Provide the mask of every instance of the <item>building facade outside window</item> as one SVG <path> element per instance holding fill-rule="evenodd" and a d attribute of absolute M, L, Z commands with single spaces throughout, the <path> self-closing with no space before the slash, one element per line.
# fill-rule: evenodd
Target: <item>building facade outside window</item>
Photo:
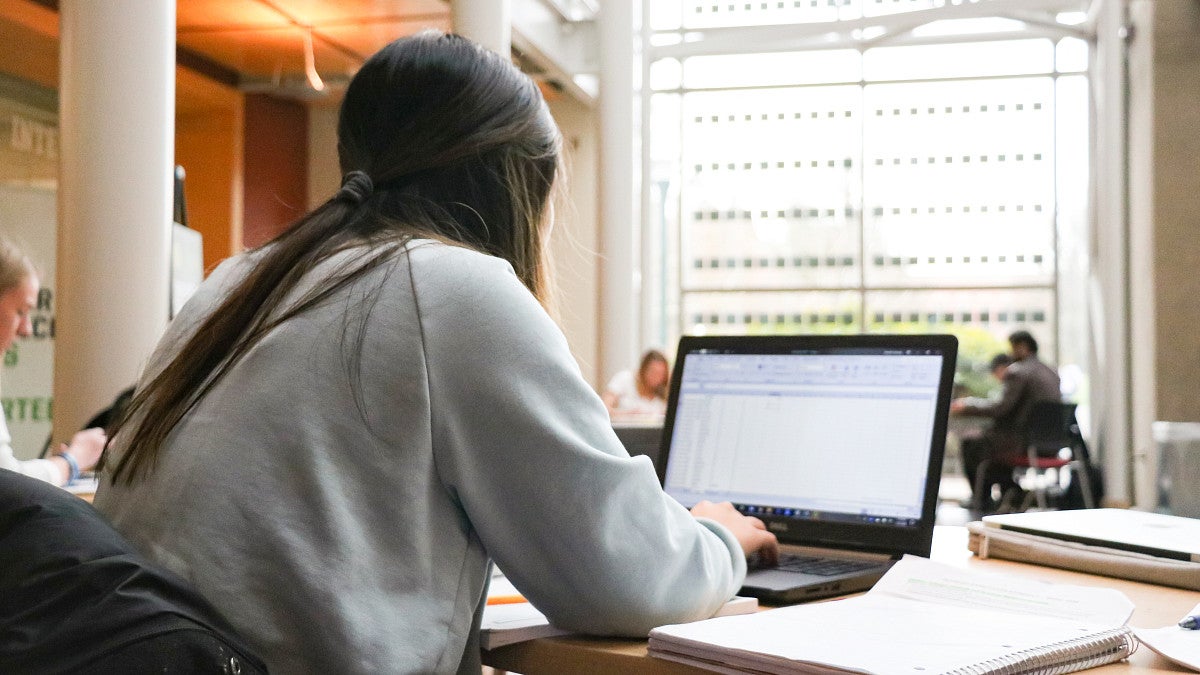
<path fill-rule="evenodd" d="M 1012 3 L 1005 0 L 795 0 L 763 2 L 655 1 L 648 8 L 646 127 L 647 213 L 644 246 L 645 343 L 674 344 L 680 334 L 767 333 L 950 332 L 960 337 L 959 383 L 980 395 L 992 386 L 986 363 L 1013 330 L 1028 329 L 1041 341 L 1043 358 L 1061 367 L 1066 396 L 1086 405 L 1089 152 L 1089 48 L 1085 11 L 1089 3 L 1077 0 Z"/>

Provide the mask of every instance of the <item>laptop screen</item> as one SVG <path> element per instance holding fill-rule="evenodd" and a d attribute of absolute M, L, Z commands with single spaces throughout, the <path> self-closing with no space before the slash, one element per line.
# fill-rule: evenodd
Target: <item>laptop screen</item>
<path fill-rule="evenodd" d="M 662 476 L 665 491 L 688 508 L 701 500 L 732 502 L 741 512 L 773 521 L 836 523 L 887 529 L 924 527 L 929 518 L 944 447 L 945 420 L 956 349 L 942 336 L 892 336 L 825 336 L 683 338 L 672 388 Z"/>

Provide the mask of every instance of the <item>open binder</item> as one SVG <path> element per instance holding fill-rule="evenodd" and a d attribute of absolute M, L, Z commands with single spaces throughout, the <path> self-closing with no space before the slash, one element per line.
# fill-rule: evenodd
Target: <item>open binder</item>
<path fill-rule="evenodd" d="M 1120 591 L 1043 583 L 950 567 L 915 557 L 905 557 L 867 594 L 845 600 L 780 608 L 752 614 L 657 628 L 650 635 L 650 655 L 722 672 L 789 673 L 972 674 L 1067 673 L 1121 660 L 1130 654 L 1137 643 L 1126 623 L 1134 605 Z"/>

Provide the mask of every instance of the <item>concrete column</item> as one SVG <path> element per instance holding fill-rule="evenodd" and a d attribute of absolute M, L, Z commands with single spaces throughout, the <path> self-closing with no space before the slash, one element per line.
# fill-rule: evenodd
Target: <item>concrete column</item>
<path fill-rule="evenodd" d="M 638 352 L 640 304 L 640 203 L 638 187 L 640 183 L 640 143 L 635 140 L 635 121 L 638 117 L 636 68 L 640 73 L 640 40 L 635 32 L 635 0 L 606 0 L 601 6 L 597 18 L 599 49 L 599 77 L 600 165 L 599 178 L 600 200 L 600 300 L 599 313 L 601 336 L 599 355 L 600 380 L 604 381 L 618 371 L 634 367 Z"/>
<path fill-rule="evenodd" d="M 1097 19 L 1098 45 L 1092 53 L 1092 113 L 1094 121 L 1091 132 L 1096 171 L 1092 179 L 1092 230 L 1090 236 L 1090 259 L 1091 265 L 1089 318 L 1093 338 L 1091 403 L 1093 438 L 1105 472 L 1105 499 L 1115 505 L 1132 505 L 1129 377 L 1128 210 L 1125 172 L 1126 162 L 1125 65 L 1122 32 L 1124 13 L 1121 3 L 1106 0 Z"/>
<path fill-rule="evenodd" d="M 473 40 L 507 58 L 511 52 L 511 27 L 512 21 L 511 0 L 450 0 L 453 32 Z"/>
<path fill-rule="evenodd" d="M 108 405 L 119 391 L 133 384 L 167 323 L 173 162 L 175 55 L 175 0 L 123 0 L 119 3 L 90 0 L 60 0 L 60 167 L 57 257 L 57 324 L 54 360 L 55 440 L 65 440 L 97 411 Z"/>
<path fill-rule="evenodd" d="M 1132 26 L 1130 52 L 1130 254 L 1131 334 L 1135 504 L 1146 507 L 1156 506 L 1157 452 L 1148 427 L 1152 421 L 1200 422 L 1200 397 L 1196 397 L 1196 384 L 1200 377 L 1200 357 L 1195 347 L 1196 322 L 1200 314 L 1200 279 L 1194 262 L 1200 254 L 1196 215 L 1200 210 L 1200 139 L 1195 131 L 1200 122 L 1200 112 L 1195 103 L 1200 94 L 1200 50 L 1196 50 L 1196 36 L 1200 30 L 1200 4 L 1193 0 L 1136 0 L 1129 3 Z M 1200 485 L 1185 472 L 1176 473 L 1171 490 L 1195 494 Z"/>
<path fill-rule="evenodd" d="M 1144 508 L 1155 508 L 1157 500 L 1155 484 L 1158 463 L 1153 441 L 1152 424 L 1157 416 L 1155 357 L 1155 274 L 1153 252 L 1156 195 L 1153 183 L 1157 158 L 1152 150 L 1156 124 L 1154 68 L 1155 34 L 1153 23 L 1154 3 L 1141 0 L 1129 4 L 1129 14 L 1117 3 L 1106 0 L 1100 19 L 1111 16 L 1109 44 L 1099 43 L 1097 51 L 1112 51 L 1110 62 L 1124 56 L 1126 88 L 1117 94 L 1124 99 L 1109 103 L 1125 114 L 1124 140 L 1126 146 L 1128 267 L 1110 271 L 1114 274 L 1127 273 L 1115 281 L 1128 286 L 1128 379 L 1113 381 L 1110 387 L 1126 400 L 1128 413 L 1115 422 L 1109 421 L 1108 416 L 1116 418 L 1125 410 L 1115 408 L 1102 411 L 1101 422 L 1113 427 L 1123 422 L 1129 438 L 1124 467 L 1106 451 L 1104 458 L 1106 491 L 1125 486 L 1129 497 L 1123 501 Z M 1127 34 L 1119 29 L 1118 21 L 1128 22 L 1132 28 L 1127 54 L 1117 51 L 1120 45 L 1112 45 Z M 1113 199 L 1103 194 L 1097 196 L 1097 201 Z M 1124 483 L 1114 484 L 1116 478 L 1123 479 Z"/>

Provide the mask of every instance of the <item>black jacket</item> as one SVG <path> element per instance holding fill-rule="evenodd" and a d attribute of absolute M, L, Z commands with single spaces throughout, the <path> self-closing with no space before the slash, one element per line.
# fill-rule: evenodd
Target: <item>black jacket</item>
<path fill-rule="evenodd" d="M 10 471 L 0 470 L 0 673 L 72 673 L 90 669 L 102 662 L 108 667 L 135 662 L 120 660 L 138 652 L 141 642 L 161 660 L 163 642 L 153 641 L 169 633 L 176 637 L 167 644 L 198 638 L 227 647 L 239 658 L 242 673 L 266 671 L 215 609 L 181 578 L 146 561 L 130 546 L 89 503 L 57 487 Z M 167 668 L 175 672 L 200 672 L 194 668 Z"/>

